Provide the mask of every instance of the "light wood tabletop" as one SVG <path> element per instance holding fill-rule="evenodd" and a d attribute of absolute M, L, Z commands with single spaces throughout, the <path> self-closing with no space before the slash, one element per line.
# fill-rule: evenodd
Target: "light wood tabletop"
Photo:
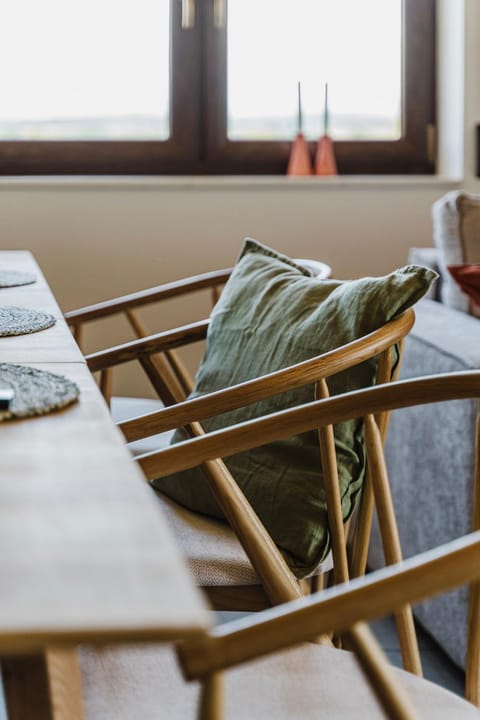
<path fill-rule="evenodd" d="M 29 352 L 24 336 L 5 338 L 0 342 L 0 360 L 29 365 L 62 375 L 77 383 L 80 389 L 79 402 L 61 411 L 35 418 L 0 423 L 0 638 L 0 648 L 7 698 L 12 717 L 57 718 L 53 711 L 35 715 L 18 700 L 26 682 L 40 681 L 50 647 L 66 643 L 150 638 L 165 641 L 201 633 L 210 626 L 210 614 L 175 546 L 157 502 L 129 454 L 122 437 L 112 421 L 104 401 L 68 329 L 59 323 L 53 343 L 54 328 L 38 332 Z M 16 303 L 32 307 L 41 297 L 42 309 L 56 304 L 47 287 L 25 286 L 0 292 L 0 306 L 10 292 Z M 0 253 L 0 267 L 5 268 L 8 259 L 15 255 L 15 268 L 40 273 L 29 253 Z M 68 685 L 72 659 L 69 655 L 67 663 L 55 663 L 56 676 L 64 675 L 62 694 Z M 12 660 L 12 653 L 31 656 Z M 62 635 L 61 643 L 56 641 L 56 634 Z M 17 262 L 22 254 L 26 263 Z"/>
<path fill-rule="evenodd" d="M 49 313 L 56 319 L 55 325 L 43 331 L 11 337 L 0 337 L 0 362 L 83 362 L 83 355 L 74 341 L 60 309 L 40 269 L 31 254 L 26 251 L 2 251 L 0 255 L 0 271 L 19 271 L 31 273 L 36 276 L 37 281 L 33 284 L 8 288 L 0 288 L 0 307 L 13 306 L 32 309 Z"/>
<path fill-rule="evenodd" d="M 42 271 L 31 252 L 27 251 L 14 251 L 2 250 L 0 253 L 0 271 L 7 272 L 13 271 L 14 272 L 30 273 L 36 276 L 36 282 L 28 286 L 20 286 L 30 289 L 48 289 L 49 287 L 45 277 Z M 7 288 L 2 288 L 2 292 L 9 289 Z"/>

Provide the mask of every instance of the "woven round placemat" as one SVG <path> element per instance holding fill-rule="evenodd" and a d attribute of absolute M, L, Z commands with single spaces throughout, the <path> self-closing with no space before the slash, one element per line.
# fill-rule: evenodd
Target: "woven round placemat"
<path fill-rule="evenodd" d="M 64 407 L 76 401 L 80 391 L 76 384 L 62 376 L 34 368 L 7 363 L 0 363 L 0 387 L 13 388 L 15 395 L 8 410 L 0 410 L 0 421 L 42 415 Z"/>
<path fill-rule="evenodd" d="M 31 309 L 12 306 L 0 307 L 0 337 L 8 336 L 21 335 L 35 332 L 46 329 L 55 324 L 56 320 L 52 315 L 44 312 Z"/>
<path fill-rule="evenodd" d="M 16 271 L 0 271 L 0 288 L 6 288 L 30 284 L 35 283 L 37 279 L 35 275 L 31 273 L 22 272 Z"/>

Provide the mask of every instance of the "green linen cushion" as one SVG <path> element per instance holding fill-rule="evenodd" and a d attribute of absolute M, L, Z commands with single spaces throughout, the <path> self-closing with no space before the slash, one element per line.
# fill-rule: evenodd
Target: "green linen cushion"
<path fill-rule="evenodd" d="M 197 374 L 191 398 L 243 382 L 327 352 L 375 330 L 412 305 L 425 294 L 437 274 L 426 268 L 409 265 L 384 277 L 369 277 L 351 281 L 319 280 L 289 258 L 248 238 L 239 259 L 212 313 L 204 357 Z M 317 434 L 312 431 L 226 458 L 226 464 L 296 575 L 302 577 L 310 573 L 327 554 L 329 547 L 326 507 Z M 364 476 L 365 464 L 362 420 L 355 420 L 336 425 L 334 429 L 344 519 L 350 516 Z M 200 468 L 196 468 L 152 481 L 155 488 L 189 509 L 219 519 L 223 515 Z M 312 401 L 314 397 L 314 385 L 309 385 L 201 422 L 206 432 Z M 377 361 L 373 359 L 328 379 L 328 386 L 332 395 L 368 386 L 374 383 Z M 188 437 L 184 429 L 178 429 L 171 442 L 176 443 Z"/>

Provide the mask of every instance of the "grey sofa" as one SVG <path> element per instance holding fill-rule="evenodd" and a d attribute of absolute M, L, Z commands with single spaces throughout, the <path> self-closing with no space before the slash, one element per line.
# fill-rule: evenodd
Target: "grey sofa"
<path fill-rule="evenodd" d="M 476 401 L 454 401 L 396 411 L 392 416 L 386 448 L 386 454 L 403 552 L 406 558 L 471 531 Z M 410 378 L 424 375 L 480 368 L 480 319 L 444 303 L 445 287 L 436 287 L 437 299 L 424 299 L 416 307 L 416 324 L 407 339 L 400 378 Z M 459 666 L 465 665 L 467 590 L 464 588 L 415 607 L 416 617 Z M 442 248 L 437 236 L 437 249 L 412 250 L 409 261 L 434 267 Z M 369 564 L 373 569 L 385 565 L 377 524 L 373 528 Z M 445 206 L 457 201 L 457 196 L 447 196 L 434 210 L 434 229 Z M 445 282 L 445 269 L 440 261 L 441 276 Z M 478 212 L 480 218 L 480 197 L 477 198 Z"/>
<path fill-rule="evenodd" d="M 404 557 L 408 557 L 464 534 L 471 530 L 472 492 L 476 406 L 475 401 L 454 401 L 398 411 L 392 414 L 386 450 L 387 459 Z M 403 378 L 446 372 L 480 368 L 480 320 L 427 299 L 422 301 L 416 309 L 416 323 L 407 340 L 401 374 Z M 463 589 L 435 599 L 416 608 L 416 617 L 459 665 L 464 665 L 467 592 Z M 374 568 L 384 564 L 378 529 L 374 526 L 369 563 Z"/>

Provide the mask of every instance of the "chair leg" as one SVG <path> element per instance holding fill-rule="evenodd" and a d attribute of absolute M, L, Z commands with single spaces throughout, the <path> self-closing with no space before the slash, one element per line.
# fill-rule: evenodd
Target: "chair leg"
<path fill-rule="evenodd" d="M 100 380 L 100 390 L 108 406 L 110 407 L 112 394 L 112 368 L 106 368 L 101 371 Z"/>
<path fill-rule="evenodd" d="M 387 565 L 399 563 L 403 560 L 388 476 L 383 453 L 383 447 L 381 435 L 373 415 L 367 415 L 365 419 L 365 436 L 370 472 L 377 511 L 385 558 Z M 422 676 L 422 669 L 411 605 L 407 605 L 397 611 L 395 615 L 404 668 L 416 675 Z"/>
<path fill-rule="evenodd" d="M 390 664 L 367 626 L 362 623 L 357 623 L 347 633 L 349 645 L 355 652 L 364 672 L 384 709 L 388 717 L 394 720 L 418 720 L 419 717 L 410 699 L 391 670 Z"/>
<path fill-rule="evenodd" d="M 328 525 L 330 534 L 333 558 L 334 583 L 338 584 L 348 582 L 349 578 L 348 564 L 346 548 L 346 538 L 342 511 L 335 443 L 333 428 L 330 424 L 318 430 L 323 480 L 327 503 Z M 330 394 L 325 379 L 321 379 L 315 386 L 315 398 L 329 398 Z"/>
<path fill-rule="evenodd" d="M 476 582 L 470 587 L 468 641 L 466 671 L 465 698 L 470 702 L 480 708 L 480 583 Z"/>
<path fill-rule="evenodd" d="M 80 349 L 82 349 L 83 333 L 83 326 L 82 324 L 78 324 L 73 327 L 73 335 L 76 342 Z"/>
<path fill-rule="evenodd" d="M 362 491 L 359 509 L 356 522 L 356 526 L 352 550 L 349 556 L 349 566 L 352 578 L 362 576 L 366 573 L 374 505 L 374 498 L 372 484 L 369 474 L 369 469 L 367 466 L 367 474 Z M 403 340 L 398 343 L 399 361 L 394 371 L 392 353 L 394 349 L 390 348 L 380 354 L 377 370 L 376 384 L 383 384 L 398 378 L 400 367 L 400 360 L 403 353 Z M 389 411 L 378 414 L 375 418 L 382 440 L 382 444 L 384 444 L 391 414 Z"/>
<path fill-rule="evenodd" d="M 205 678 L 202 684 L 198 717 L 199 720 L 222 720 L 223 716 L 224 694 L 224 679 L 222 673 L 213 673 Z"/>
<path fill-rule="evenodd" d="M 44 655 L 30 656 L 21 656 L 2 658 L 2 672 L 5 697 L 8 714 L 10 720 L 80 720 L 85 720 L 81 678 L 76 651 L 72 649 L 50 649 Z"/>
<path fill-rule="evenodd" d="M 193 388 L 193 383 L 188 373 L 172 350 L 164 353 L 158 353 L 149 357 L 149 361 L 144 369 L 161 400 L 167 405 L 183 401 Z M 143 338 L 151 333 L 135 311 L 129 309 L 124 312 L 127 319 L 138 338 Z"/>
<path fill-rule="evenodd" d="M 325 588 L 327 575 L 325 572 L 320 575 L 316 575 L 311 578 L 311 593 L 313 594 L 321 591 Z"/>
<path fill-rule="evenodd" d="M 350 562 L 350 572 L 352 577 L 359 577 L 365 575 L 366 570 L 374 505 L 374 497 L 369 467 L 367 473 L 364 483 L 356 523 Z"/>

